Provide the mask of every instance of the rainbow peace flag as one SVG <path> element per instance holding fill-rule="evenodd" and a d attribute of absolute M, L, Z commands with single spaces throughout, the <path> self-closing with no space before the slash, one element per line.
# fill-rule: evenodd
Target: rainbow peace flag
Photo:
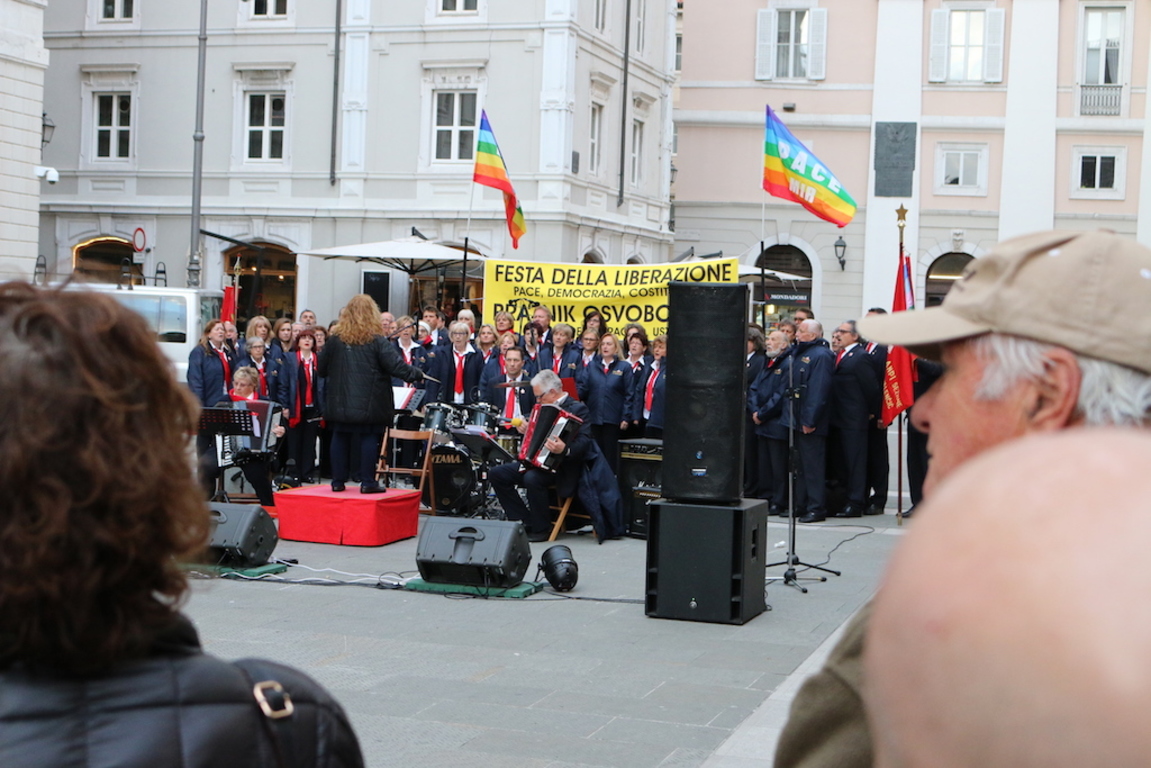
<path fill-rule="evenodd" d="M 518 240 L 527 232 L 524 216 L 507 173 L 507 169 L 486 115 L 486 111 L 482 111 L 473 178 L 475 183 L 499 189 L 503 192 L 507 222 L 513 248 L 518 248 Z"/>
<path fill-rule="evenodd" d="M 813 214 L 842 228 L 852 220 L 857 208 L 856 203 L 825 166 L 785 126 L 771 108 L 767 105 L 763 189 L 773 196 L 799 203 Z"/>

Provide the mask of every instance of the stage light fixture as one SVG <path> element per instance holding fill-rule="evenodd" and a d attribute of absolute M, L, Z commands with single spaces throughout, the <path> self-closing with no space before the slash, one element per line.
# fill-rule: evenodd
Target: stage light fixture
<path fill-rule="evenodd" d="M 539 568 L 553 588 L 558 591 L 569 591 L 576 586 L 578 579 L 578 566 L 573 557 L 570 548 L 564 545 L 554 545 L 546 550 L 541 557 Z"/>

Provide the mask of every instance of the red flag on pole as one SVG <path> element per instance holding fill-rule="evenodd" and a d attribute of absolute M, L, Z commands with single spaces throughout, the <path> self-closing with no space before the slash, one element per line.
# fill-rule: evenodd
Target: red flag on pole
<path fill-rule="evenodd" d="M 224 287 L 224 293 L 221 311 L 221 321 L 235 323 L 237 304 L 237 288 L 233 286 Z"/>
<path fill-rule="evenodd" d="M 884 426 L 887 426 L 900 414 L 914 403 L 912 354 L 905 348 L 900 346 L 893 346 L 888 349 L 883 388 L 883 401 L 881 419 Z M 914 309 L 913 281 L 911 275 L 910 257 L 901 251 L 892 307 L 892 313 Z"/>

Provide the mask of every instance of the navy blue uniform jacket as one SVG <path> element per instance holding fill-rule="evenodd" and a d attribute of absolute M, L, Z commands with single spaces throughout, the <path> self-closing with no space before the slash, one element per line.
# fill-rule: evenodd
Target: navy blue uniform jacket
<path fill-rule="evenodd" d="M 429 351 L 427 357 L 428 375 L 440 380 L 441 383 L 427 381 L 425 403 L 434 402 L 453 402 L 456 366 L 455 349 L 451 346 L 441 346 Z M 464 375 L 463 379 L 464 397 L 463 404 L 469 405 L 478 402 L 480 395 L 480 381 L 483 368 L 482 356 L 469 346 L 464 363 Z"/>
<path fill-rule="evenodd" d="M 856 344 L 842 356 L 834 368 L 831 397 L 831 424 L 839 429 L 866 430 L 871 420 L 880 413 L 882 392 L 876 374 L 875 363 L 862 345 Z"/>
<path fill-rule="evenodd" d="M 794 385 L 801 392 L 795 408 L 798 425 L 792 426 L 790 418 L 790 409 L 783 409 L 783 424 L 790 428 L 806 426 L 815 427 L 815 434 L 827 435 L 830 418 L 830 393 L 835 364 L 835 357 L 830 350 L 825 339 L 820 338 L 809 342 L 801 342 L 794 347 L 791 357 Z"/>
<path fill-rule="evenodd" d="M 226 396 L 231 387 L 231 382 L 225 382 L 225 373 L 223 364 L 218 354 L 208 346 L 202 344 L 196 346 L 189 355 L 187 383 L 193 394 L 203 407 L 212 407 Z M 223 348 L 228 359 L 233 375 L 237 368 L 234 358 L 226 344 Z"/>
<path fill-rule="evenodd" d="M 619 424 L 630 417 L 634 378 L 630 366 L 626 362 L 616 360 L 605 373 L 603 361 L 597 361 L 584 369 L 582 378 L 577 378 L 577 386 L 580 399 L 588 405 L 591 413 L 590 417 L 593 424 Z"/>

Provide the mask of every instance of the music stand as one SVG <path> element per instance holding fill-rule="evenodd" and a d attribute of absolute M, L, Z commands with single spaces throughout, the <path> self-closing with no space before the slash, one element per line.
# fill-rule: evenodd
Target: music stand
<path fill-rule="evenodd" d="M 214 407 L 201 409 L 198 428 L 201 435 L 210 435 L 214 442 L 217 437 L 238 436 L 251 437 L 256 435 L 255 427 L 256 413 L 246 409 L 236 409 L 228 407 Z M 217 488 L 210 501 L 230 502 L 224 488 L 223 467 L 217 466 Z"/>
<path fill-rule="evenodd" d="M 490 516 L 488 509 L 491 503 L 489 472 L 491 466 L 512 462 L 517 460 L 486 431 L 476 426 L 468 426 L 460 428 L 454 428 L 450 430 L 453 439 L 462 445 L 474 456 L 479 458 L 479 471 L 481 504 L 470 516 L 476 516 L 482 512 L 485 517 Z"/>

